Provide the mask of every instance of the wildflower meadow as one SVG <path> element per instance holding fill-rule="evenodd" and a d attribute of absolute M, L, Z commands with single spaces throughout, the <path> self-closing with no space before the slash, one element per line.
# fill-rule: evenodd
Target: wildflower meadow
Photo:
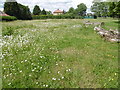
<path fill-rule="evenodd" d="M 20 20 L 9 22 L 0 22 L 2 26 L 2 35 L 0 39 L 2 48 L 2 71 L 0 70 L 2 73 L 2 87 L 5 88 L 117 88 L 118 86 L 118 43 L 114 42 L 110 42 L 106 41 L 97 34 L 93 29 L 93 25 L 86 27 L 83 25 L 83 21 L 88 20 L 88 19 L 46 19 L 48 20 L 42 19 L 44 20 L 23 20 L 25 21 Z M 111 18 L 105 19 L 101 19 L 89 19 L 92 22 L 105 22 L 104 28 L 108 30 L 110 29 L 118 29 L 118 20 L 112 19 Z M 1 84 L 1 79 L 0 82 Z"/>

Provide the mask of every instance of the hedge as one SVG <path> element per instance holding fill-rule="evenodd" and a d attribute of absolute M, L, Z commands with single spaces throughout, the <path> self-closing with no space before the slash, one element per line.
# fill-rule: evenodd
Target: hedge
<path fill-rule="evenodd" d="M 81 16 L 77 16 L 65 15 L 33 15 L 32 18 L 35 19 L 82 19 L 82 17 Z"/>
<path fill-rule="evenodd" d="M 13 16 L 0 16 L 0 21 L 12 21 L 17 20 L 17 18 Z"/>

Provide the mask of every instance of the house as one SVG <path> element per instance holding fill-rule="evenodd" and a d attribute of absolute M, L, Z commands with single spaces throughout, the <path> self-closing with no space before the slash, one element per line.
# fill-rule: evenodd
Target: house
<path fill-rule="evenodd" d="M 58 9 L 54 11 L 53 14 L 54 15 L 60 15 L 64 13 L 64 12 Z"/>
<path fill-rule="evenodd" d="M 1 11 L 0 12 L 0 16 L 9 16 L 9 15 Z"/>

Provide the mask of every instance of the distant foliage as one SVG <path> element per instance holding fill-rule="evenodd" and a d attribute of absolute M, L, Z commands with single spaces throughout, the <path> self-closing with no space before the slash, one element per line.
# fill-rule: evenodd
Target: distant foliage
<path fill-rule="evenodd" d="M 85 16 L 87 8 L 87 6 L 83 3 L 82 3 L 78 5 L 76 11 L 75 9 L 76 13 L 77 14 L 83 16 Z"/>
<path fill-rule="evenodd" d="M 82 17 L 81 16 L 77 16 L 65 15 L 33 15 L 32 18 L 35 19 L 82 19 Z"/>
<path fill-rule="evenodd" d="M 50 11 L 46 11 L 47 15 L 52 15 L 52 12 Z"/>
<path fill-rule="evenodd" d="M 74 16 L 85 16 L 86 14 L 87 7 L 86 6 L 84 3 L 80 3 L 79 6 L 78 4 L 76 9 L 75 10 L 72 6 L 67 13 L 68 14 Z"/>
<path fill-rule="evenodd" d="M 75 9 L 72 7 L 70 7 L 68 13 L 73 13 Z"/>
<path fill-rule="evenodd" d="M 17 3 L 16 1 L 12 2 L 5 2 L 4 7 L 4 12 L 9 15 L 12 16 L 14 16 L 19 19 L 26 20 L 32 19 L 31 14 L 31 13 L 28 7 Z"/>
<path fill-rule="evenodd" d="M 35 15 L 39 15 L 41 12 L 41 11 L 38 5 L 35 5 L 33 11 L 34 16 Z"/>
<path fill-rule="evenodd" d="M 44 8 L 41 13 L 41 15 L 47 15 L 47 13 Z"/>

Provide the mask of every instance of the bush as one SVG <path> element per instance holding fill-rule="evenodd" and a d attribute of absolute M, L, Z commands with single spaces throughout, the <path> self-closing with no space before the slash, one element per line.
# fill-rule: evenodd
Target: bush
<path fill-rule="evenodd" d="M 65 15 L 33 15 L 32 18 L 35 19 L 82 19 L 82 17 L 81 16 L 77 16 Z"/>
<path fill-rule="evenodd" d="M 12 21 L 17 20 L 17 18 L 13 16 L 0 16 L 0 19 L 3 21 Z"/>

